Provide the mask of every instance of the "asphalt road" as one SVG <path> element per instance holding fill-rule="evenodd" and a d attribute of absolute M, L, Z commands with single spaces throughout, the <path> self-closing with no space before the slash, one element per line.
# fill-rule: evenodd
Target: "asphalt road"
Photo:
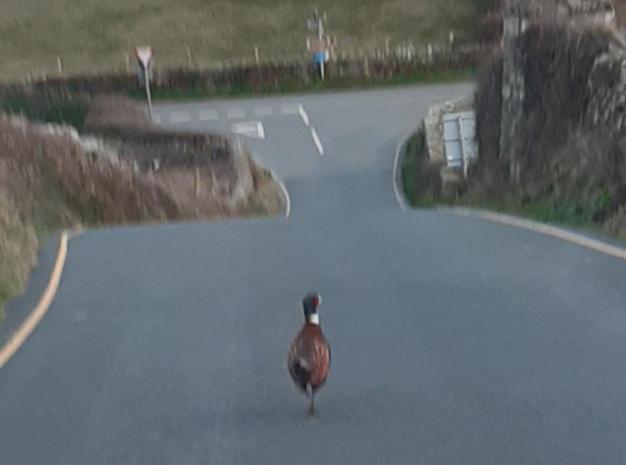
<path fill-rule="evenodd" d="M 115 464 L 481 464 L 617 464 L 626 462 L 626 289 L 626 263 L 573 245 L 526 231 L 442 212 L 402 212 L 394 195 L 392 177 L 395 146 L 433 102 L 468 93 L 468 86 L 454 85 L 269 99 L 158 106 L 157 111 L 163 125 L 230 132 L 233 124 L 261 122 L 265 139 L 246 136 L 260 158 L 283 177 L 291 195 L 292 215 L 288 218 L 91 231 L 71 241 L 66 271 L 55 303 L 33 336 L 0 373 L 0 463 L 8 465 Z M 302 322 L 299 299 L 312 288 L 322 293 L 321 322 L 333 349 L 333 366 L 328 384 L 318 398 L 316 419 L 306 418 L 306 402 L 292 386 L 285 368 L 286 348 Z M 310 126 L 298 112 L 293 114 L 281 106 L 302 104 Z M 325 154 L 321 156 L 309 129 L 314 126 Z"/>

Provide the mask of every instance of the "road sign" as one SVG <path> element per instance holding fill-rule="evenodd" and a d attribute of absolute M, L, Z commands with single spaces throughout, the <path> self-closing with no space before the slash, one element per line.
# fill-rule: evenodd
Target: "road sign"
<path fill-rule="evenodd" d="M 150 118 L 152 121 L 153 117 L 152 102 L 150 86 L 151 73 L 150 72 L 150 66 L 153 54 L 152 46 L 143 46 L 141 47 L 136 47 L 135 52 L 137 58 L 140 64 L 141 69 L 140 74 L 140 81 L 145 84 L 146 94 Z"/>
<path fill-rule="evenodd" d="M 328 61 L 329 59 L 329 55 L 328 51 L 324 50 L 320 50 L 322 51 L 315 52 L 314 55 L 314 62 L 317 64 L 322 64 Z"/>
<path fill-rule="evenodd" d="M 148 69 L 150 65 L 152 59 L 153 53 L 152 47 L 148 46 L 141 47 L 137 47 L 135 51 L 136 56 L 140 63 L 144 69 Z"/>

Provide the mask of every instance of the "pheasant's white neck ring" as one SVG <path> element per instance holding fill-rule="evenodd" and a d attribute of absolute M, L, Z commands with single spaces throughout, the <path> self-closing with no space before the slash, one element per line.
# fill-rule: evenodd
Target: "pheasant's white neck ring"
<path fill-rule="evenodd" d="M 319 322 L 319 315 L 315 313 L 314 314 L 310 314 L 307 318 L 307 322 L 311 324 L 317 325 L 321 324 Z"/>

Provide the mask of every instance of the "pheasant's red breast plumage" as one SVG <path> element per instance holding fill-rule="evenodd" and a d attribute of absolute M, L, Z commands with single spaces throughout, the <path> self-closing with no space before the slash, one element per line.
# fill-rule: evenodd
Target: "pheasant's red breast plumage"
<path fill-rule="evenodd" d="M 314 392 L 322 387 L 326 381 L 329 373 L 331 356 L 330 347 L 325 338 L 319 326 L 311 323 L 306 323 L 301 330 L 292 343 L 289 350 L 288 361 L 289 371 L 294 382 L 302 391 L 306 391 L 308 384 Z"/>

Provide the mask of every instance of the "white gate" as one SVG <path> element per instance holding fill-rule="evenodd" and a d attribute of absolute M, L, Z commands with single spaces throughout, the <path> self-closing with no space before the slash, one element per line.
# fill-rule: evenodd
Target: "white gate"
<path fill-rule="evenodd" d="M 475 136 L 475 113 L 471 112 L 453 113 L 444 115 L 443 121 L 444 127 L 444 139 L 447 165 L 450 167 L 463 168 L 466 173 L 472 159 L 477 158 L 478 153 L 478 149 Z"/>

